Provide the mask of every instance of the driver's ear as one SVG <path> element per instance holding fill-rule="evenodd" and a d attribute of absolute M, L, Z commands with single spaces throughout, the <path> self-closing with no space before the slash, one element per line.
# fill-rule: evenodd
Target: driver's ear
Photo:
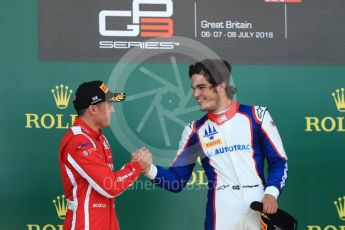
<path fill-rule="evenodd" d="M 90 105 L 88 108 L 88 109 L 91 114 L 95 114 L 95 113 L 97 110 L 97 106 L 93 105 Z"/>
<path fill-rule="evenodd" d="M 227 83 L 223 82 L 217 86 L 218 91 L 219 90 L 224 89 L 226 88 L 226 84 Z"/>

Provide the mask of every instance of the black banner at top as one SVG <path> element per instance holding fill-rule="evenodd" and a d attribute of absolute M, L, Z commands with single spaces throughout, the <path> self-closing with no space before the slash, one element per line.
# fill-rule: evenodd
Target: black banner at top
<path fill-rule="evenodd" d="M 204 0 L 195 1 L 151 0 L 134 0 L 126 1 L 104 0 L 93 1 L 87 0 L 39 0 L 39 52 L 41 60 L 47 60 L 113 62 L 121 61 L 125 54 L 134 49 L 141 53 L 148 53 L 151 61 L 162 63 L 166 62 L 167 58 L 162 58 L 166 53 L 188 57 L 188 49 L 195 51 L 206 48 L 223 58 L 230 60 L 233 64 L 286 64 L 345 65 L 345 48 L 344 43 L 345 31 L 344 20 L 345 1 L 339 0 L 219 0 L 212 1 Z M 198 59 L 193 53 L 192 58 Z"/>

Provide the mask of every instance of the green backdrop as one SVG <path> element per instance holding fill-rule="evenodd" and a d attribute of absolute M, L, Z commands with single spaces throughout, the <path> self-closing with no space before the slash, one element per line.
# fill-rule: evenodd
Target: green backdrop
<path fill-rule="evenodd" d="M 70 103 L 66 110 L 57 108 L 51 89 L 62 84 L 69 87 L 74 91 L 81 82 L 96 79 L 108 82 L 116 63 L 86 62 L 40 61 L 38 51 L 37 3 L 33 0 L 21 1 L 5 1 L 1 3 L 0 26 L 0 96 L 2 100 L 0 118 L 1 127 L 0 194 L 0 229 L 62 229 L 63 220 L 58 217 L 53 201 L 63 194 L 57 159 L 59 142 L 66 130 L 58 127 L 69 125 L 74 111 Z M 237 99 L 241 103 L 267 106 L 275 120 L 280 131 L 289 160 L 289 175 L 286 188 L 279 199 L 280 206 L 294 214 L 299 219 L 299 229 L 319 230 L 345 229 L 345 199 L 344 168 L 345 156 L 343 148 L 345 127 L 344 122 L 344 113 L 338 110 L 331 93 L 345 86 L 345 66 L 297 65 L 242 65 L 234 64 L 232 76 L 238 90 Z M 202 170 L 199 166 L 194 170 L 198 176 L 194 185 L 179 194 L 170 193 L 153 186 L 143 176 L 134 187 L 117 198 L 117 208 L 121 229 L 127 230 L 134 229 L 202 229 L 205 214 L 206 190 L 201 177 Z M 145 124 L 141 133 L 142 141 L 158 148 L 172 150 L 177 147 L 177 142 L 183 127 L 167 121 L 167 129 L 170 134 L 171 146 L 166 147 L 162 138 L 161 129 L 155 121 L 157 115 L 153 114 Z M 142 92 L 159 86 L 146 84 L 138 68 L 146 68 L 169 79 L 173 76 L 170 64 L 141 64 L 124 86 L 124 90 L 134 93 Z M 134 133 L 138 123 L 137 117 L 142 117 L 150 104 L 150 99 L 143 98 L 139 106 L 132 102 L 126 102 L 122 107 L 116 108 L 119 114 L 124 113 L 127 124 Z M 115 154 L 115 168 L 118 169 L 129 160 L 129 152 L 114 134 L 117 130 L 107 129 L 105 133 Z M 187 93 L 189 84 L 186 64 L 179 64 L 178 68 Z M 174 158 L 173 154 L 162 155 L 162 153 L 153 151 L 154 156 L 159 156 L 159 163 L 165 164 Z M 187 121 L 193 119 L 198 112 L 180 118 Z M 340 213 L 333 202 L 340 198 Z M 169 109 L 171 97 L 167 100 L 161 104 Z M 28 121 L 28 117 L 32 118 L 36 117 L 39 128 L 34 121 Z M 318 125 L 310 125 L 309 121 L 318 121 Z M 139 147 L 142 143 L 134 143 L 135 147 Z M 131 81 L 135 76 L 139 81 Z M 341 106 L 345 106 L 343 97 Z M 196 105 L 190 100 L 190 106 Z M 117 112 L 112 119 L 117 119 Z"/>

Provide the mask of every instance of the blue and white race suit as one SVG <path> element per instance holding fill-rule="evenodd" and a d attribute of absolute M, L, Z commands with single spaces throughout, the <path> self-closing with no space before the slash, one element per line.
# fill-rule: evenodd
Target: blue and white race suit
<path fill-rule="evenodd" d="M 233 100 L 230 107 L 222 113 L 209 113 L 200 119 L 185 126 L 179 145 L 179 149 L 176 157 L 169 169 L 158 166 L 152 165 L 147 175 L 156 185 L 173 192 L 179 192 L 185 187 L 192 173 L 196 160 L 200 156 L 202 165 L 208 178 L 208 198 L 206 208 L 205 230 L 223 230 L 260 229 L 259 216 L 250 210 L 251 201 L 262 201 L 264 194 L 270 194 L 277 198 L 285 185 L 288 170 L 287 159 L 278 130 L 266 107 L 241 105 Z M 268 177 L 264 177 L 264 162 L 266 158 L 268 168 Z"/>

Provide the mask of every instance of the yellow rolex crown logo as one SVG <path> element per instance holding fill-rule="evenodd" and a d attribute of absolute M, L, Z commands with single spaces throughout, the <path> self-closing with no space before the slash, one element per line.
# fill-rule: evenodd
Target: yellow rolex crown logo
<path fill-rule="evenodd" d="M 345 220 L 345 196 L 342 197 L 344 198 L 339 197 L 338 200 L 334 201 L 334 203 L 336 207 L 339 217 L 341 220 Z"/>
<path fill-rule="evenodd" d="M 338 111 L 343 112 L 345 112 L 345 101 L 344 88 L 340 88 L 342 89 L 336 89 L 336 91 L 332 93 L 332 95 L 334 99 L 336 106 L 338 110 Z"/>
<path fill-rule="evenodd" d="M 54 97 L 56 105 L 59 109 L 65 109 L 69 106 L 68 105 L 72 91 L 68 86 L 65 86 L 61 84 L 60 86 L 56 86 L 54 90 L 54 87 L 51 91 Z"/>
<path fill-rule="evenodd" d="M 54 198 L 53 202 L 55 206 L 56 211 L 59 218 L 60 219 L 65 219 L 67 210 L 66 202 L 65 197 L 63 194 L 61 197 L 59 196 L 58 195 L 56 201 Z"/>

